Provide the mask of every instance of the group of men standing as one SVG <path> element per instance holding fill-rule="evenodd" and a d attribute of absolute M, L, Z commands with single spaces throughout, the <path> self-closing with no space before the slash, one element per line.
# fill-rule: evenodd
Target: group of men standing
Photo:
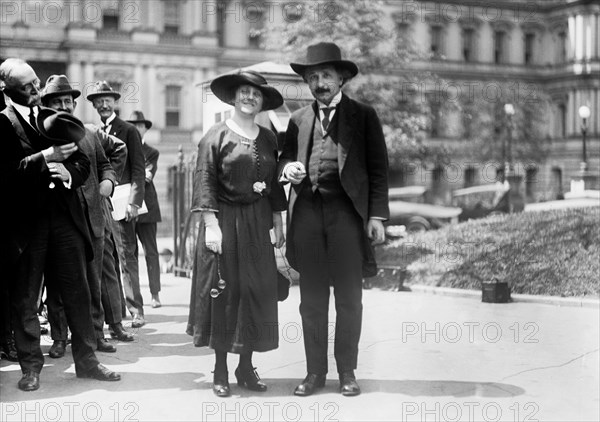
<path fill-rule="evenodd" d="M 44 361 L 40 345 L 40 328 L 38 312 L 44 286 L 53 343 L 48 356 L 55 358 L 64 356 L 69 328 L 71 333 L 73 355 L 77 377 L 117 382 L 121 376 L 99 363 L 94 351 L 115 352 L 117 348 L 104 337 L 104 323 L 108 323 L 110 336 L 120 341 L 134 341 L 133 335 L 125 330 L 122 323 L 126 305 L 133 319 L 131 327 L 138 328 L 145 324 L 142 294 L 140 290 L 137 241 L 138 236 L 145 250 L 152 295 L 152 307 L 159 307 L 160 276 L 158 250 L 156 244 L 156 226 L 161 217 L 152 180 L 157 169 L 158 151 L 142 141 L 143 134 L 152 125 L 137 111 L 129 122 L 119 118 L 114 111 L 120 94 L 103 81 L 96 83 L 87 97 L 99 114 L 103 126 L 84 124 L 73 116 L 80 91 L 73 88 L 65 75 L 51 75 L 42 91 L 34 68 L 21 59 L 9 58 L 0 65 L 0 89 L 4 94 L 6 107 L 0 114 L 0 131 L 5 151 L 0 158 L 2 191 L 10 203 L 8 224 L 2 228 L 2 268 L 8 271 L 1 287 L 3 305 L 1 329 L 3 355 L 19 360 L 23 375 L 17 386 L 23 391 L 39 389 L 39 377 Z M 124 220 L 113 221 L 109 199 L 117 186 L 129 190 Z M 149 212 L 142 218 L 139 212 L 145 199 Z M 10 348 L 14 343 L 16 354 Z"/>

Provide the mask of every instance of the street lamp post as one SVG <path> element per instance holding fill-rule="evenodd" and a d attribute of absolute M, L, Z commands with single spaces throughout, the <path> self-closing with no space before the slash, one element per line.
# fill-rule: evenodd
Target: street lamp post
<path fill-rule="evenodd" d="M 582 140 L 582 161 L 580 165 L 580 169 L 582 173 L 587 172 L 587 153 L 586 146 L 587 124 L 587 120 L 591 113 L 589 106 L 584 105 L 579 108 L 578 113 L 582 120 L 581 126 Z"/>
<path fill-rule="evenodd" d="M 512 161 L 512 122 L 512 118 L 515 113 L 514 105 L 508 103 L 504 105 L 504 111 L 506 115 L 508 123 L 507 126 L 507 144 L 505 161 L 504 166 L 504 180 L 509 175 L 511 175 L 513 170 Z"/>

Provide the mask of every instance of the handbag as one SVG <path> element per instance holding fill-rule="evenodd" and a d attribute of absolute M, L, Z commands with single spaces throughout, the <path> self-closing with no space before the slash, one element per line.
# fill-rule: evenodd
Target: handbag
<path fill-rule="evenodd" d="M 285 265 L 285 274 L 280 270 L 278 268 L 277 275 L 277 293 L 278 301 L 282 302 L 288 298 L 290 286 L 292 285 L 292 278 L 289 265 L 282 252 L 278 250 Z"/>

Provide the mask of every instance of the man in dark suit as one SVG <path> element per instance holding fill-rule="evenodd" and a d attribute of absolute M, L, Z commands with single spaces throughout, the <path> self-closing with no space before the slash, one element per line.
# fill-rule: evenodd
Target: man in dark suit
<path fill-rule="evenodd" d="M 157 223 L 161 221 L 161 215 L 156 190 L 153 181 L 157 170 L 157 166 L 159 155 L 159 151 L 145 142 L 144 137 L 145 133 L 151 128 L 153 122 L 146 120 L 142 111 L 134 111 L 128 122 L 134 124 L 140 133 L 142 139 L 145 162 L 145 194 L 144 199 L 148 212 L 140 215 L 136 223 L 136 232 L 144 250 L 152 299 L 151 303 L 153 308 L 157 308 L 161 306 L 159 295 L 161 289 L 160 280 L 160 268 L 159 255 L 157 243 Z"/>
<path fill-rule="evenodd" d="M 57 289 L 63 299 L 67 318 L 72 334 L 72 351 L 77 376 L 107 381 L 118 381 L 120 376 L 101 365 L 94 353 L 95 344 L 90 306 L 90 294 L 86 276 L 86 261 L 93 259 L 93 251 L 84 213 L 75 190 L 83 185 L 90 172 L 90 160 L 80 151 L 75 143 L 85 135 L 83 123 L 70 115 L 39 107 L 39 80 L 33 69 L 24 60 L 9 58 L 0 65 L 0 88 L 10 101 L 0 115 L 0 130 L 3 140 L 3 152 L 0 156 L 0 179 L 2 195 L 10 200 L 10 206 L 5 207 L 8 223 L 2 229 L 2 260 L 7 260 L 8 273 L 14 278 L 10 285 L 10 297 L 13 314 L 15 340 L 23 376 L 17 385 L 21 390 L 32 391 L 39 388 L 39 377 L 44 361 L 40 345 L 40 326 L 37 314 L 43 278 L 48 280 L 47 290 Z"/>
<path fill-rule="evenodd" d="M 120 98 L 120 94 L 112 89 L 106 81 L 99 81 L 95 85 L 92 93 L 87 96 L 100 116 L 102 123 L 102 128 L 105 132 L 122 140 L 126 144 L 128 155 L 124 170 L 118 184 L 131 184 L 128 203 L 125 218 L 117 222 L 117 228 L 115 235 L 115 240 L 122 270 L 123 284 L 127 306 L 133 318 L 132 327 L 137 328 L 141 327 L 145 324 L 142 295 L 140 290 L 136 232 L 135 227 L 139 209 L 143 203 L 145 184 L 145 164 L 141 137 L 135 126 L 119 118 L 115 113 L 116 101 Z"/>
<path fill-rule="evenodd" d="M 105 133 L 93 125 L 85 125 L 85 136 L 78 144 L 79 150 L 85 153 L 91 162 L 91 172 L 84 186 L 77 190 L 80 200 L 85 212 L 94 250 L 94 260 L 87 263 L 87 277 L 90 288 L 93 320 L 97 343 L 97 350 L 104 352 L 116 352 L 116 347 L 105 339 L 104 330 L 105 313 L 102 298 L 102 291 L 107 292 L 109 305 L 116 308 L 119 318 L 117 322 L 121 321 L 120 305 L 121 297 L 117 276 L 102 278 L 104 241 L 110 216 L 107 199 L 113 192 L 117 179 L 117 174 L 121 174 L 127 158 L 127 151 L 124 142 Z M 76 100 L 81 94 L 80 90 L 73 89 L 65 75 L 53 75 L 48 78 L 41 96 L 43 105 L 53 109 L 73 114 L 76 106 Z M 67 323 L 60 296 L 55 293 L 48 292 L 46 303 L 48 308 L 48 317 L 51 328 L 51 335 L 54 342 L 49 352 L 49 357 L 56 358 L 64 357 L 67 335 Z M 116 272 L 113 261 L 112 272 Z M 127 338 L 134 339 L 130 334 Z"/>
<path fill-rule="evenodd" d="M 360 395 L 360 389 L 355 377 L 362 317 L 362 277 L 376 274 L 376 266 L 370 240 L 375 244 L 384 242 L 383 220 L 389 218 L 387 169 L 388 162 L 384 136 L 378 116 L 373 108 L 353 100 L 341 92 L 342 86 L 358 73 L 358 67 L 352 61 L 342 60 L 339 47 L 332 43 L 320 43 L 308 47 L 306 63 L 291 63 L 293 70 L 304 78 L 317 101 L 293 113 L 289 123 L 280 160 L 281 181 L 291 183 L 288 213 L 287 256 L 290 263 L 300 274 L 301 312 L 308 375 L 293 393 L 299 396 L 307 396 L 325 384 L 327 370 L 328 316 L 330 284 L 334 291 L 336 314 L 335 342 L 334 351 L 340 383 L 340 392 L 346 396 Z"/>

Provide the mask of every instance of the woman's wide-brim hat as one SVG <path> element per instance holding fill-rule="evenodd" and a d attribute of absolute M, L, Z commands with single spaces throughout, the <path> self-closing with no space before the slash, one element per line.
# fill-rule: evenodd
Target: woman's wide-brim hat
<path fill-rule="evenodd" d="M 58 111 L 50 108 L 41 107 L 36 120 L 36 125 L 38 130 L 43 137 L 55 145 L 62 145 L 70 143 L 77 143 L 85 137 L 85 128 L 83 123 L 71 114 L 67 112 Z"/>
<path fill-rule="evenodd" d="M 301 76 L 304 77 L 307 68 L 314 66 L 325 65 L 333 65 L 338 68 L 349 71 L 351 78 L 357 75 L 359 71 L 358 66 L 352 61 L 342 59 L 341 50 L 336 44 L 327 42 L 322 42 L 308 46 L 305 63 L 290 63 L 290 65 L 294 71 Z"/>
<path fill-rule="evenodd" d="M 236 92 L 239 87 L 243 85 L 250 85 L 259 89 L 263 95 L 263 105 L 262 110 L 271 110 L 280 107 L 284 101 L 282 95 L 273 87 L 269 85 L 264 77 L 255 71 L 247 70 L 241 70 L 235 73 L 222 75 L 216 78 L 211 82 L 210 87 L 213 93 L 222 101 L 229 104 L 234 105 Z"/>
<path fill-rule="evenodd" d="M 146 129 L 150 129 L 152 126 L 152 122 L 146 119 L 142 111 L 138 110 L 134 111 L 133 111 L 130 118 L 127 122 L 134 124 L 140 123 L 144 123 L 146 128 Z"/>
<path fill-rule="evenodd" d="M 57 96 L 68 95 L 72 96 L 73 100 L 77 98 L 81 95 L 80 91 L 72 88 L 66 75 L 55 75 L 50 76 L 47 80 L 44 88 L 41 94 L 42 100 L 46 100 Z"/>
<path fill-rule="evenodd" d="M 97 81 L 92 88 L 92 92 L 86 97 L 88 101 L 93 101 L 94 98 L 104 96 L 113 96 L 117 100 L 122 96 L 116 91 L 114 91 L 107 81 Z"/>

